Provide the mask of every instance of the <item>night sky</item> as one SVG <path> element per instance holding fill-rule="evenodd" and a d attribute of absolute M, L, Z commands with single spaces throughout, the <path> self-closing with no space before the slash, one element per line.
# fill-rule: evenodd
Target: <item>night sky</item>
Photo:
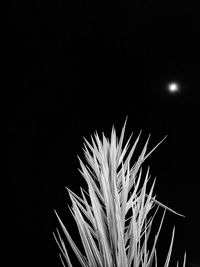
<path fill-rule="evenodd" d="M 184 251 L 187 250 L 187 266 L 200 265 L 200 193 L 199 154 L 200 144 L 199 140 L 200 88 L 200 4 L 199 0 L 182 1 L 178 0 L 148 1 L 82 1 L 78 0 L 68 1 L 12 1 L 7 1 L 5 25 L 3 33 L 4 55 L 6 59 L 4 67 L 5 91 L 3 116 L 5 120 L 5 160 L 6 178 L 9 183 L 8 192 L 11 205 L 8 212 L 11 217 L 9 256 L 6 266 L 49 266 L 61 266 L 58 254 L 59 252 L 52 233 L 59 225 L 53 209 L 58 212 L 70 233 L 77 240 L 77 229 L 67 206 L 71 205 L 65 186 L 80 195 L 80 186 L 87 189 L 84 181 L 78 171 L 79 164 L 77 154 L 84 160 L 83 148 L 83 136 L 90 141 L 90 135 L 97 131 L 109 136 L 113 123 L 119 135 L 127 115 L 128 117 L 125 140 L 133 131 L 132 144 L 142 129 L 142 133 L 137 152 L 138 156 L 150 132 L 149 150 L 168 134 L 165 140 L 147 160 L 152 177 L 157 177 L 155 192 L 157 199 L 185 216 L 185 219 L 168 212 L 165 219 L 159 245 L 161 264 L 164 262 L 170 242 L 173 225 L 176 229 L 172 260 L 172 267 L 177 259 L 182 263 Z"/>

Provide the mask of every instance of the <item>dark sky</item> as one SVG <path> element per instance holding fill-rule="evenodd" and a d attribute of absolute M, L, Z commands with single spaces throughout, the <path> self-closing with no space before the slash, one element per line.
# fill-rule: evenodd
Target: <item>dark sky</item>
<path fill-rule="evenodd" d="M 67 208 L 70 203 L 65 186 L 79 194 L 79 186 L 86 186 L 78 171 L 77 153 L 83 160 L 83 135 L 88 139 L 96 130 L 109 135 L 113 124 L 117 127 L 118 136 L 127 115 L 128 117 L 126 139 L 133 132 L 133 142 L 141 130 L 140 150 L 151 132 L 149 150 L 165 136 L 169 136 L 152 155 L 148 162 L 151 167 L 153 177 L 157 177 L 155 193 L 160 201 L 186 216 L 182 218 L 168 213 L 164 224 L 160 247 L 164 247 L 169 245 L 172 228 L 176 224 L 176 232 L 173 258 L 182 261 L 184 251 L 187 250 L 188 264 L 200 264 L 200 240 L 199 153 L 199 122 L 200 32 L 200 4 L 199 0 L 181 1 L 176 0 L 150 1 L 95 1 L 19 1 L 7 1 L 5 25 L 3 33 L 5 62 L 4 68 L 5 88 L 4 115 L 6 119 L 5 128 L 5 139 L 6 177 L 9 182 L 8 192 L 13 197 L 10 211 L 12 227 L 11 237 L 13 256 L 8 258 L 8 266 L 49 266 L 61 266 L 58 256 L 58 251 L 52 233 L 58 225 L 54 212 L 55 208 L 66 223 L 67 228 L 75 233 L 74 222 Z M 179 84 L 179 92 L 171 93 L 166 88 L 172 82 Z"/>

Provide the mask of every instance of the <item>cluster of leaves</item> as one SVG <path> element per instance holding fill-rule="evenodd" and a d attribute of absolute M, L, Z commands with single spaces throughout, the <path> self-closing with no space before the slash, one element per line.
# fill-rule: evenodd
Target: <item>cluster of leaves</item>
<path fill-rule="evenodd" d="M 110 141 L 103 135 L 102 142 L 97 133 L 91 138 L 92 144 L 85 140 L 84 149 L 86 159 L 88 164 L 85 166 L 79 157 L 81 167 L 80 171 L 88 186 L 88 192 L 81 188 L 82 198 L 67 188 L 72 204 L 72 210 L 69 206 L 69 208 L 75 220 L 85 252 L 85 257 L 76 245 L 57 213 L 58 220 L 67 239 L 82 266 L 87 267 L 149 267 L 153 266 L 157 267 L 157 258 L 156 245 L 163 222 L 166 210 L 168 210 L 176 214 L 180 215 L 157 200 L 153 195 L 153 191 L 155 184 L 155 178 L 148 193 L 147 192 L 147 184 L 150 178 L 148 169 L 142 183 L 142 169 L 141 165 L 165 138 L 154 147 L 150 152 L 146 154 L 149 137 L 137 161 L 130 167 L 132 157 L 141 134 L 140 133 L 131 149 L 129 148 L 130 137 L 123 148 L 123 143 L 126 123 L 125 123 L 118 141 L 114 127 L 112 129 Z M 162 218 L 150 250 L 148 247 L 148 240 L 152 226 L 153 221 L 159 207 L 162 207 L 164 211 Z M 72 266 L 65 244 L 58 230 L 57 234 L 53 233 L 61 252 L 60 256 L 63 266 Z M 170 260 L 174 238 L 175 228 L 173 228 L 171 241 L 165 262 L 164 267 L 168 267 Z M 186 257 L 185 252 L 183 266 L 185 267 Z M 149 216 L 151 210 L 153 215 Z M 154 212 L 154 207 L 157 207 Z"/>

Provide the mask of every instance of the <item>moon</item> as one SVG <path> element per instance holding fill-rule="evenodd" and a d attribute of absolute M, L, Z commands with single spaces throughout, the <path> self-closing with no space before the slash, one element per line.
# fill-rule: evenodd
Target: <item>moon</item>
<path fill-rule="evenodd" d="M 180 89 L 180 87 L 178 83 L 176 82 L 170 82 L 169 84 L 168 82 L 167 88 L 170 93 L 175 93 L 179 91 Z"/>

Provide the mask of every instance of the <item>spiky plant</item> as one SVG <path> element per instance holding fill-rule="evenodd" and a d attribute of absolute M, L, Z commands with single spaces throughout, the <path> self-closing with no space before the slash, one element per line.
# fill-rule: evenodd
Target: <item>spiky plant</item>
<path fill-rule="evenodd" d="M 156 245 L 166 211 L 166 209 L 178 215 L 182 216 L 158 201 L 153 193 L 155 178 L 148 193 L 147 192 L 147 184 L 150 178 L 148 169 L 142 183 L 142 169 L 141 165 L 165 138 L 154 147 L 150 152 L 146 153 L 149 137 L 139 157 L 132 167 L 130 162 L 141 134 L 139 134 L 131 149 L 129 150 L 130 137 L 124 147 L 123 144 L 126 122 L 125 123 L 118 141 L 114 127 L 112 129 L 110 141 L 103 135 L 102 142 L 97 133 L 91 138 L 92 144 L 85 140 L 84 149 L 86 159 L 88 164 L 85 166 L 79 157 L 81 167 L 80 171 L 88 186 L 88 193 L 81 188 L 82 198 L 67 188 L 72 204 L 72 210 L 69 206 L 69 208 L 76 222 L 86 256 L 83 255 L 71 237 L 57 213 L 56 214 L 62 229 L 79 261 L 82 267 L 144 267 L 157 266 L 157 260 Z M 63 266 L 72 266 L 65 244 L 58 230 L 54 236 L 61 252 L 60 256 Z M 159 207 L 163 207 L 163 215 L 150 250 L 148 246 L 148 241 L 153 221 Z M 171 241 L 165 262 L 164 267 L 168 267 L 170 260 L 174 238 L 175 228 L 173 228 Z M 183 266 L 185 266 L 186 258 L 186 252 L 184 256 Z"/>

